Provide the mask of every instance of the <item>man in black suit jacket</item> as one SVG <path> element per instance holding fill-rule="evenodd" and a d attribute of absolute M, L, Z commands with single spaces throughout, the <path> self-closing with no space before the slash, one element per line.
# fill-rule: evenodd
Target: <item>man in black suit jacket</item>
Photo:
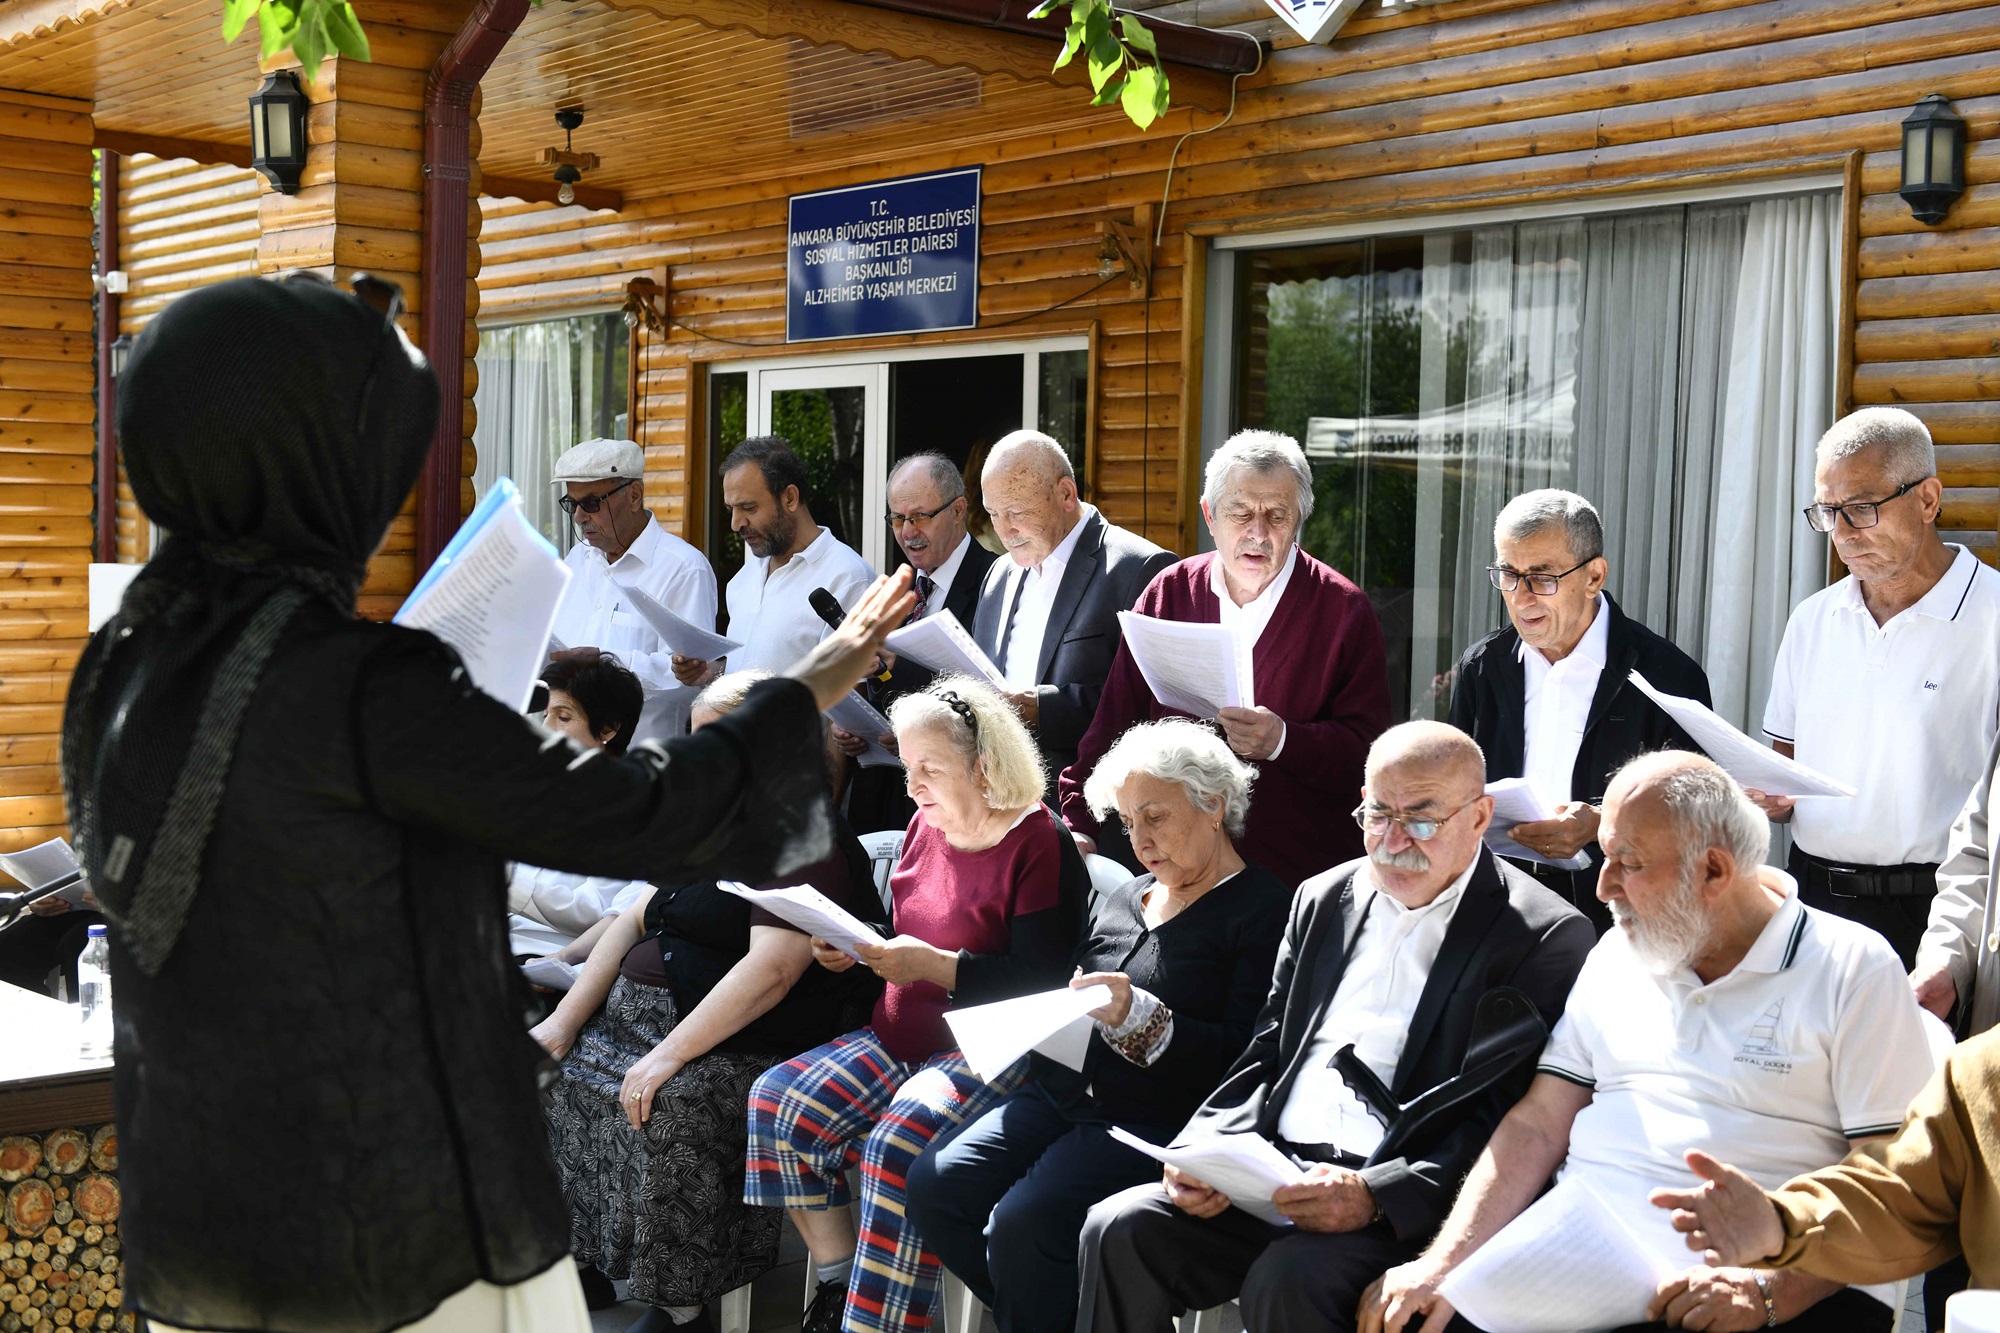
<path fill-rule="evenodd" d="M 1449 721 L 1478 740 L 1486 755 L 1488 781 L 1527 775 L 1558 817 L 1515 826 L 1512 839 L 1554 861 L 1586 854 L 1589 868 L 1570 871 L 1547 865 L 1527 865 L 1529 872 L 1584 911 L 1601 934 L 1611 926 L 1609 910 L 1596 898 L 1599 808 L 1612 775 L 1638 754 L 1664 749 L 1699 750 L 1690 737 L 1628 679 L 1634 669 L 1661 692 L 1710 703 L 1710 689 L 1703 669 L 1671 642 L 1626 615 L 1603 589 L 1609 573 L 1600 518 L 1588 500 L 1569 491 L 1541 490 L 1519 495 L 1500 512 L 1495 525 L 1496 562 L 1487 572 L 1505 600 L 1510 622 L 1468 648 L 1455 669 Z"/>
<path fill-rule="evenodd" d="M 955 463 L 941 453 L 928 451 L 904 457 L 891 471 L 886 490 L 888 523 L 901 551 L 916 573 L 913 588 L 919 599 L 909 621 L 948 610 L 968 631 L 973 623 L 983 580 L 998 557 L 971 538 L 968 529 L 968 502 L 963 476 Z M 846 814 L 856 833 L 905 828 L 916 810 L 906 793 L 903 770 L 888 765 L 863 769 L 855 765 L 846 790 Z M 884 709 L 899 695 L 923 691 L 935 674 L 914 660 L 896 660 L 887 681 L 869 685 L 872 700 Z M 855 757 L 866 748 L 865 741 L 834 729 L 842 750 Z"/>
<path fill-rule="evenodd" d="M 1233 1133 L 1260 1134 L 1309 1167 L 1308 1182 L 1272 1196 L 1293 1228 L 1261 1222 L 1197 1180 L 1168 1167 L 1163 1184 L 1130 1189 L 1093 1207 L 1083 1232 L 1079 1333 L 1166 1333 L 1175 1315 L 1241 1297 L 1246 1328 L 1294 1333 L 1352 1329 L 1360 1295 L 1382 1272 L 1418 1253 L 1449 1210 L 1455 1191 L 1496 1124 L 1532 1080 L 1539 1043 L 1531 1043 L 1497 1081 L 1440 1114 L 1375 1161 L 1387 1127 L 1329 1062 L 1347 1043 L 1401 1105 L 1461 1073 L 1480 1000 L 1499 986 L 1517 989 L 1552 1026 L 1595 938 L 1586 921 L 1558 897 L 1483 848 L 1493 802 L 1482 794 L 1484 759 L 1469 738 L 1444 724 L 1415 721 L 1388 730 L 1370 750 L 1361 819 L 1370 855 L 1308 880 L 1298 891 L 1269 996 L 1248 1048 L 1175 1142 Z"/>
<path fill-rule="evenodd" d="M 988 455 L 981 476 L 981 498 L 1011 559 L 994 563 L 985 580 L 972 634 L 1008 678 L 1008 698 L 1035 735 L 1048 772 L 1047 799 L 1054 802 L 1056 776 L 1076 758 L 1077 747 L 1094 714 L 1121 639 L 1117 613 L 1130 610 L 1153 577 L 1177 559 L 1171 552 L 1106 521 L 1095 508 L 1080 502 L 1072 465 L 1060 444 L 1043 433 L 1023 429 L 1000 439 Z"/>

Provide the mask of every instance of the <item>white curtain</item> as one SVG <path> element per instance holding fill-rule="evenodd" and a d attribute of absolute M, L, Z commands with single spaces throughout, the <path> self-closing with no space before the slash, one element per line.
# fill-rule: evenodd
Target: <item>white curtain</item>
<path fill-rule="evenodd" d="M 1713 537 L 1704 660 L 1719 714 L 1758 735 L 1776 651 L 1792 607 L 1824 585 L 1827 563 L 1824 538 L 1810 531 L 1799 514 L 1812 499 L 1813 447 L 1832 421 L 1838 218 L 1833 194 L 1755 201 L 1749 208 L 1731 332 L 1732 348 L 1715 472 Z"/>
<path fill-rule="evenodd" d="M 497 477 L 510 476 L 522 494 L 526 518 L 564 553 L 574 542 L 573 524 L 560 512 L 551 478 L 555 460 L 577 440 L 577 340 L 567 320 L 486 330 L 481 334 L 477 360 L 475 489 L 482 497 Z"/>

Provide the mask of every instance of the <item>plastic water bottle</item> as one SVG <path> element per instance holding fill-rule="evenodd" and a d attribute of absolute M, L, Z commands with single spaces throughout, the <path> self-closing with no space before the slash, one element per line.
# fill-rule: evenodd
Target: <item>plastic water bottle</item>
<path fill-rule="evenodd" d="M 106 927 L 101 924 L 88 927 L 88 939 L 77 963 L 81 1021 L 80 1054 L 85 1058 L 109 1058 L 113 1050 L 112 989 L 109 968 L 109 951 Z"/>

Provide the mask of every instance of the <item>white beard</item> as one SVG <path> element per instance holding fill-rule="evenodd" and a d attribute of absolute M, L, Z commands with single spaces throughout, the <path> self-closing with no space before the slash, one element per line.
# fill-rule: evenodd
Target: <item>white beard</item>
<path fill-rule="evenodd" d="M 1624 903 L 1613 903 L 1611 909 L 1617 925 L 1628 932 L 1630 944 L 1642 963 L 1656 975 L 1669 976 L 1688 967 L 1701 951 L 1710 930 L 1709 915 L 1695 887 L 1692 867 L 1683 867 L 1676 891 L 1647 917 L 1642 917 Z"/>

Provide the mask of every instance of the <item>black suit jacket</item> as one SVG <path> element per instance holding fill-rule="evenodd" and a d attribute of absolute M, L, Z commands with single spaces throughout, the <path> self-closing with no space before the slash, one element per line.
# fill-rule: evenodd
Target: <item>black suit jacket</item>
<path fill-rule="evenodd" d="M 1153 577 L 1178 559 L 1174 554 L 1092 512 L 1086 519 L 1057 591 L 1042 640 L 1037 670 L 1039 722 L 1035 734 L 1049 773 L 1049 790 L 1054 791 L 1055 777 L 1076 758 L 1077 747 L 1093 717 L 1121 639 L 1117 613 L 1130 610 Z M 984 581 L 972 636 L 1003 669 L 998 646 L 1016 565 L 1008 560 L 994 562 Z"/>
<path fill-rule="evenodd" d="M 1459 1073 L 1480 997 L 1496 986 L 1512 986 L 1526 994 L 1552 1028 L 1596 936 L 1588 922 L 1558 896 L 1483 848 L 1421 994 L 1390 1090 L 1403 1104 Z M 1184 1129 L 1178 1142 L 1209 1135 L 1251 1131 L 1274 1139 L 1283 1109 L 1340 984 L 1362 917 L 1355 909 L 1354 880 L 1366 861 L 1354 860 L 1308 880 L 1298 889 L 1275 969 L 1273 987 L 1244 1053 Z M 1361 1170 L 1398 1240 L 1423 1240 L 1441 1224 L 1465 1175 L 1505 1112 L 1524 1094 L 1536 1071 L 1531 1061 L 1485 1093 L 1442 1115 L 1412 1141 L 1405 1155 Z"/>
<path fill-rule="evenodd" d="M 983 547 L 968 532 L 962 539 L 968 547 L 942 606 L 929 611 L 948 610 L 970 633 L 974 623 L 984 581 L 998 556 Z M 931 670 L 913 661 L 899 660 L 882 695 L 883 699 L 892 699 L 902 694 L 919 692 L 928 687 L 935 675 Z"/>
<path fill-rule="evenodd" d="M 1569 793 L 1545 793 L 1549 800 L 1575 799 L 1600 805 L 1611 777 L 1637 754 L 1665 748 L 1699 750 L 1690 737 L 1628 680 L 1634 668 L 1661 692 L 1711 703 L 1709 684 L 1702 668 L 1670 641 L 1625 615 L 1606 593 L 1607 626 L 1606 661 L 1589 710 Z M 1485 752 L 1488 781 L 1523 775 L 1525 763 L 1525 670 L 1519 658 L 1520 638 L 1510 623 L 1472 645 L 1457 664 L 1449 717 L 1451 724 L 1473 736 Z M 1602 859 L 1593 847 L 1593 861 Z"/>

